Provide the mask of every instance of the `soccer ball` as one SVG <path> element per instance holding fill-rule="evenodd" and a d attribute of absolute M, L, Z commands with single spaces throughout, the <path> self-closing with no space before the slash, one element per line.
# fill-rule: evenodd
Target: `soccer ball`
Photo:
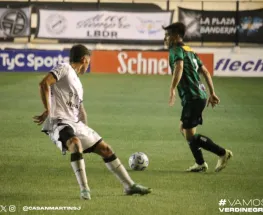
<path fill-rule="evenodd" d="M 133 154 L 132 154 L 129 159 L 129 167 L 134 170 L 138 170 L 141 171 L 148 167 L 149 163 L 149 161 L 147 155 L 141 152 L 137 152 Z"/>

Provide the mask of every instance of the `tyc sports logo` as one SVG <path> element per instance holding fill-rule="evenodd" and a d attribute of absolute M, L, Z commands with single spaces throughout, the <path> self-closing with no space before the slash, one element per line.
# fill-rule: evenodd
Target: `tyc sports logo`
<path fill-rule="evenodd" d="M 263 199 L 220 199 L 218 203 L 219 207 L 219 211 L 222 212 L 227 213 L 231 212 L 238 213 L 256 213 L 263 212 Z"/>

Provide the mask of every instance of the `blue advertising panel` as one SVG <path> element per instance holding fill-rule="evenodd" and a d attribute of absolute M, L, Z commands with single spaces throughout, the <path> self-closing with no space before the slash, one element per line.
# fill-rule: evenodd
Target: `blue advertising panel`
<path fill-rule="evenodd" d="M 20 49 L 6 49 L 4 50 L 0 50 L 0 72 L 47 72 L 51 70 L 55 66 L 60 63 L 69 61 L 69 50 L 52 50 Z M 89 67 L 87 72 L 91 71 Z"/>

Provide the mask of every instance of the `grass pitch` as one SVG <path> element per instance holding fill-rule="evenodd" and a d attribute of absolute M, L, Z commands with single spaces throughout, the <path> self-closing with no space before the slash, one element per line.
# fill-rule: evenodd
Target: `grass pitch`
<path fill-rule="evenodd" d="M 113 148 L 124 164 L 128 169 L 128 159 L 131 154 L 137 151 L 142 151 L 148 155 L 150 163 L 148 169 L 142 172 L 128 171 L 136 182 L 153 188 L 153 193 L 147 196 L 124 196 L 122 187 L 112 174 L 108 172 L 101 158 L 93 154 L 85 155 L 87 175 L 92 192 L 92 201 L 84 201 L 79 199 L 79 188 L 70 165 L 70 155 L 62 156 L 59 151 L 46 135 L 40 132 L 40 128 L 33 123 L 32 116 L 41 113 L 43 109 L 38 90 L 38 84 L 44 73 L 0 73 L 0 90 L 1 94 L 0 107 L 1 130 L 0 181 L 0 205 L 5 206 L 16 205 L 16 212 L 11 214 L 72 214 L 105 215 L 128 215 L 132 214 L 143 215 L 172 215 L 176 214 L 187 215 L 206 215 L 220 214 L 218 203 L 220 199 L 234 200 L 239 199 L 263 199 L 263 124 L 263 98 L 262 94 L 263 78 L 214 78 L 216 91 L 221 100 L 221 104 L 215 109 L 206 109 L 204 113 L 204 125 L 198 128 L 198 132 L 208 136 L 217 143 L 232 150 L 234 155 L 226 169 L 219 173 L 213 172 L 218 158 L 207 151 L 203 153 L 209 166 L 209 171 L 205 174 L 184 173 L 186 168 L 194 163 L 191 153 L 186 142 L 179 133 L 178 126 L 181 111 L 180 102 L 178 96 L 175 107 L 170 108 L 168 104 L 169 88 L 171 76 L 148 76 L 104 75 L 90 74 L 81 77 L 84 89 L 84 104 L 87 110 L 89 126 L 96 130 Z M 81 207 L 81 211 L 33 211 L 23 212 L 23 206 L 70 206 Z M 0 211 L 5 215 L 9 212 Z"/>

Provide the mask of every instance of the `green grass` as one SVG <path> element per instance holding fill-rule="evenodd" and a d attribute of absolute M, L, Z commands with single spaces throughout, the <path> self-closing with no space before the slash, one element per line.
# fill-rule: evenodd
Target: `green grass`
<path fill-rule="evenodd" d="M 79 189 L 74 175 L 70 167 L 69 154 L 62 156 L 60 152 L 32 121 L 32 116 L 38 114 L 43 110 L 38 91 L 38 84 L 44 73 L 0 73 L 0 116 L 1 122 L 0 185 L 0 205 L 16 205 L 18 212 L 13 214 L 27 214 L 21 210 L 23 206 L 81 206 L 81 211 L 54 211 L 32 211 L 28 214 L 74 214 L 105 215 L 127 215 L 131 214 L 144 215 L 162 215 L 183 214 L 208 215 L 219 214 L 218 201 L 223 198 L 230 199 L 263 199 L 263 135 L 263 98 L 262 94 L 263 78 L 214 78 L 216 90 L 221 99 L 221 104 L 215 109 L 206 109 L 204 113 L 204 125 L 198 129 L 199 132 L 212 138 L 215 142 L 232 150 L 234 154 L 233 159 L 225 170 L 218 174 L 213 171 L 217 158 L 213 154 L 203 152 L 210 169 L 207 174 L 190 174 L 183 171 L 194 162 L 187 143 L 183 139 L 178 130 L 178 124 L 181 111 L 180 102 L 178 98 L 175 107 L 169 108 L 168 103 L 170 76 L 141 76 L 101 75 L 91 74 L 81 77 L 84 89 L 84 103 L 88 113 L 89 126 L 96 130 L 111 145 L 127 168 L 128 158 L 133 152 L 140 151 L 144 152 L 148 155 L 150 162 L 148 169 L 142 172 L 128 171 L 134 180 L 154 189 L 153 193 L 147 196 L 124 196 L 122 188 L 118 181 L 108 171 L 100 158 L 94 154 L 85 155 L 87 174 L 92 193 L 92 201 L 80 201 L 79 196 Z"/>

